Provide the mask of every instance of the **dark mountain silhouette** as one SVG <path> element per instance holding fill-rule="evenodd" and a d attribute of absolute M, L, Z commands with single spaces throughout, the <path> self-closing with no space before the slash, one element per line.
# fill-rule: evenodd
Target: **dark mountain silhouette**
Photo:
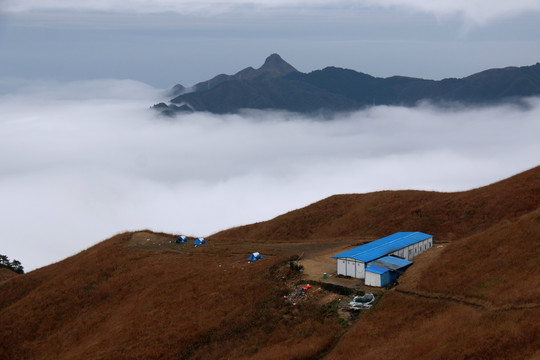
<path fill-rule="evenodd" d="M 280 78 L 266 78 L 249 81 L 239 80 L 225 82 L 208 91 L 203 91 L 188 93 L 175 98 L 168 109 L 172 108 L 176 103 L 184 105 L 188 104 L 196 111 L 207 111 L 215 113 L 236 113 L 240 108 L 261 109 L 282 109 L 299 112 L 309 112 L 319 108 L 320 104 L 332 104 L 333 110 L 350 110 L 356 107 L 355 101 L 339 94 L 324 90 L 305 82 Z"/>
<path fill-rule="evenodd" d="M 224 231 L 209 237 L 205 247 L 174 244 L 175 235 L 142 231 L 119 234 L 60 262 L 17 276 L 0 276 L 0 359 L 322 359 L 532 359 L 538 357 L 540 346 L 540 271 L 540 166 L 530 170 L 494 184 L 464 192 L 386 191 L 364 194 L 337 195 L 267 221 Z M 303 253 L 301 263 L 306 265 L 320 257 L 325 259 L 349 246 L 393 232 L 412 230 L 434 234 L 435 246 L 415 258 L 413 263 L 393 289 L 358 288 L 377 292 L 377 303 L 372 309 L 355 318 L 340 310 L 351 297 L 322 286 L 325 282 L 357 288 L 355 280 L 330 277 L 323 281 L 322 274 L 298 275 L 289 263 Z M 303 298 L 287 299 L 299 285 L 308 281 L 314 286 Z M 248 255 L 255 250 L 261 251 L 265 258 L 255 263 L 247 263 Z"/>
<path fill-rule="evenodd" d="M 379 78 L 349 69 L 330 67 L 308 73 L 301 73 L 275 53 L 267 58 L 263 66 L 258 69 L 249 67 L 233 75 L 221 74 L 211 79 L 197 84 L 189 90 L 178 85 L 173 88 L 182 92 L 172 91 L 176 96 L 172 96 L 170 103 L 179 105 L 188 104 L 188 111 L 207 111 L 215 113 L 233 113 L 243 109 L 278 109 L 306 113 L 322 111 L 342 111 L 359 109 L 372 105 L 392 105 L 413 106 L 424 100 L 443 105 L 455 103 L 470 104 L 487 104 L 503 101 L 514 101 L 527 96 L 535 96 L 540 94 L 540 63 L 531 66 L 490 69 L 461 79 L 451 78 L 438 81 L 400 76 L 385 78 Z M 178 110 L 172 106 L 171 109 L 155 108 L 172 115 Z"/>
<path fill-rule="evenodd" d="M 167 92 L 167 96 L 170 97 L 174 97 L 178 96 L 182 94 L 186 91 L 186 89 L 183 85 L 179 84 L 177 84 Z"/>
<path fill-rule="evenodd" d="M 270 77 L 279 77 L 292 72 L 298 72 L 295 68 L 286 62 L 277 54 L 272 54 L 267 58 L 265 62 L 260 68 L 256 69 L 252 67 L 248 67 L 240 71 L 233 75 L 221 74 L 216 76 L 209 80 L 198 83 L 189 89 L 179 84 L 175 85 L 172 90 L 175 95 L 171 97 L 187 92 L 199 92 L 209 90 L 225 82 L 238 80 L 243 81 L 257 79 L 259 80 Z"/>

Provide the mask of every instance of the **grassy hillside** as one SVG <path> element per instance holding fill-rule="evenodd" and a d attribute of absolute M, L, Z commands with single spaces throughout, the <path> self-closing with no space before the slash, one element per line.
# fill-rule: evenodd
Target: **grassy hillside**
<path fill-rule="evenodd" d="M 264 261 L 248 264 L 247 259 L 251 249 L 214 244 L 196 248 L 170 243 L 172 236 L 147 232 L 121 234 L 61 262 L 13 279 L 0 285 L 0 359 L 166 359 L 197 358 L 268 358 L 267 349 L 286 358 L 305 358 L 321 352 L 333 344 L 343 330 L 334 314 L 322 315 L 319 307 L 306 305 L 292 308 L 284 304 L 283 297 L 289 290 L 285 285 L 287 254 L 267 254 Z"/>
<path fill-rule="evenodd" d="M 5 268 L 0 268 L 0 283 L 2 282 L 10 279 L 17 276 L 18 274 L 15 272 L 9 269 Z"/>
<path fill-rule="evenodd" d="M 334 196 L 269 221 L 224 231 L 209 238 L 209 244 L 201 247 L 173 244 L 174 236 L 146 231 L 120 234 L 61 262 L 22 275 L 0 279 L 0 359 L 327 359 L 519 359 L 540 357 L 540 274 L 537 270 L 540 258 L 540 166 L 508 179 L 482 188 L 460 193 L 441 193 L 414 191 L 389 191 L 367 194 Z M 434 234 L 436 240 L 448 240 L 415 258 L 415 264 L 399 279 L 400 284 L 383 295 L 377 306 L 352 323 L 343 322 L 336 310 L 337 297 L 314 287 L 327 301 L 304 301 L 294 305 L 282 298 L 292 293 L 299 278 L 288 266 L 288 261 L 298 253 L 320 248 L 324 244 L 342 244 L 409 230 L 416 230 Z M 264 261 L 247 263 L 248 254 L 263 247 Z"/>
<path fill-rule="evenodd" d="M 420 191 L 385 191 L 363 194 L 335 195 L 304 208 L 287 213 L 268 221 L 235 228 L 217 233 L 212 237 L 225 239 L 240 238 L 261 241 L 289 241 L 294 240 L 325 241 L 338 238 L 358 238 L 367 237 L 378 238 L 397 231 L 415 231 L 421 229 L 424 233 L 435 234 L 437 239 L 450 241 L 488 228 L 502 221 L 511 219 L 536 209 L 540 201 L 540 166 L 526 172 L 488 186 L 468 191 L 455 193 L 443 193 Z"/>

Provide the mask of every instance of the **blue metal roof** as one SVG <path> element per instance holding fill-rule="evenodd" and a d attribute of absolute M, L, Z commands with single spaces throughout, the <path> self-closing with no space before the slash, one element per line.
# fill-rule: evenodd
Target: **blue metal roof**
<path fill-rule="evenodd" d="M 432 237 L 432 235 L 419 232 L 399 232 L 371 242 L 350 250 L 331 256 L 334 258 L 350 258 L 364 262 L 368 262 L 382 257 L 400 249 Z"/>
<path fill-rule="evenodd" d="M 393 256 L 386 256 L 368 263 L 367 266 L 375 266 L 395 271 L 411 265 L 413 262 Z"/>
<path fill-rule="evenodd" d="M 383 274 L 391 270 L 388 269 L 373 265 L 366 268 L 366 271 L 368 271 L 379 274 Z"/>

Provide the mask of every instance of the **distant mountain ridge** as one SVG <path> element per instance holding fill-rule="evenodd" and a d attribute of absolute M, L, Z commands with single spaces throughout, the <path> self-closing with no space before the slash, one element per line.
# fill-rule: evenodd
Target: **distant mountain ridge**
<path fill-rule="evenodd" d="M 256 69 L 250 66 L 232 75 L 220 74 L 208 80 L 200 82 L 195 85 L 191 88 L 187 88 L 180 84 L 175 85 L 171 90 L 170 93 L 174 98 L 186 92 L 197 92 L 209 90 L 227 81 L 260 79 L 262 78 L 283 76 L 292 72 L 298 72 L 295 68 L 283 60 L 279 55 L 274 53 L 267 57 L 264 64 L 260 68 Z"/>
<path fill-rule="evenodd" d="M 153 107 L 166 115 L 173 115 L 178 112 L 191 111 L 206 111 L 214 113 L 235 113 L 243 109 L 273 109 L 307 113 L 322 111 L 347 111 L 360 109 L 372 105 L 391 105 L 414 106 L 423 101 L 438 103 L 486 104 L 503 101 L 511 101 L 523 97 L 540 95 L 540 62 L 530 66 L 489 69 L 460 79 L 450 78 L 437 81 L 401 76 L 379 78 L 352 70 L 332 66 L 306 73 L 300 72 L 281 58 L 278 54 L 271 54 L 259 69 L 248 67 L 232 75 L 221 74 L 188 88 L 177 83 L 170 91 L 170 104 L 160 103 Z"/>

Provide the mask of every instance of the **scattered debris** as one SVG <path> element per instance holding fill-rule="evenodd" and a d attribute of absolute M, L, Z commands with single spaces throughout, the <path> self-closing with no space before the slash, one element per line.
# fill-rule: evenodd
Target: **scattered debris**
<path fill-rule="evenodd" d="M 351 302 L 349 304 L 349 310 L 353 311 L 357 311 L 371 308 L 372 304 L 375 299 L 375 296 L 371 293 L 366 293 L 365 295 L 361 296 L 355 296 Z"/>

